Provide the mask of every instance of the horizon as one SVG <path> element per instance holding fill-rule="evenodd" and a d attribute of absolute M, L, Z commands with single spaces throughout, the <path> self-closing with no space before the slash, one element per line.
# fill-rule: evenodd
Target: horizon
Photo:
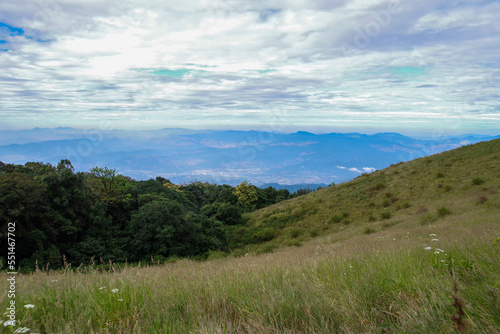
<path fill-rule="evenodd" d="M 110 128 L 106 126 L 100 128 L 67 126 L 49 127 L 43 127 L 37 126 L 35 127 L 2 129 L 0 126 L 0 132 L 15 132 L 39 130 L 74 130 L 81 131 L 83 135 L 89 131 L 102 131 L 103 133 L 112 131 L 135 132 L 148 132 L 146 131 L 156 132 L 164 130 L 173 130 L 211 132 L 223 131 L 258 132 L 265 132 L 284 135 L 302 132 L 318 135 L 337 134 L 357 134 L 370 136 L 380 134 L 396 134 L 418 139 L 440 139 L 449 137 L 474 136 L 495 137 L 500 135 L 500 130 L 480 131 L 476 132 L 452 131 L 445 132 L 434 129 L 421 129 L 418 131 L 402 131 L 387 129 L 389 130 L 380 129 L 369 131 L 364 131 L 361 129 L 345 129 L 331 128 L 327 129 L 309 128 L 304 129 L 299 127 L 286 130 L 281 128 L 278 130 L 272 127 L 267 127 L 257 128 L 243 126 L 234 128 L 206 128 L 158 127 L 141 129 L 135 128 Z"/>

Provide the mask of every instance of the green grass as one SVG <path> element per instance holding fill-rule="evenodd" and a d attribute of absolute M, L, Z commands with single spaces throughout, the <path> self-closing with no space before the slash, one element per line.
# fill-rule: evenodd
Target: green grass
<path fill-rule="evenodd" d="M 368 175 L 363 175 L 350 182 L 333 186 L 247 214 L 248 225 L 258 229 L 273 227 L 275 231 L 273 243 L 284 246 L 288 244 L 292 236 L 287 230 L 294 227 L 317 230 L 319 235 L 328 235 L 341 232 L 345 234 L 346 229 L 352 230 L 350 235 L 361 234 L 372 225 L 391 226 L 396 222 L 402 222 L 408 226 L 431 223 L 450 215 L 461 219 L 463 214 L 473 214 L 480 206 L 485 205 L 493 210 L 500 208 L 500 139 L 465 147 L 405 163 L 401 163 Z M 250 252 L 260 246 L 249 245 Z M 419 212 L 420 208 L 426 208 L 427 212 Z"/>
<path fill-rule="evenodd" d="M 228 257 L 215 251 L 206 262 L 182 260 L 158 266 L 114 265 L 106 272 L 90 267 L 18 275 L 16 300 L 18 324 L 39 333 L 429 333 L 456 333 L 457 322 L 468 333 L 500 333 L 500 159 L 500 141 L 492 141 L 390 167 L 347 183 L 327 188 L 250 214 L 247 226 L 233 228 L 239 247 Z M 8 306 L 7 289 L 0 289 L 0 308 Z M 458 321 L 451 320 L 458 309 L 456 300 L 464 309 Z M 12 333 L 11 328 L 0 326 L 0 333 Z M 24 308 L 25 303 L 36 305 L 32 310 Z M 476 177 L 484 181 L 477 185 Z"/>
<path fill-rule="evenodd" d="M 285 248 L 270 254 L 213 260 L 206 262 L 183 260 L 167 265 L 148 267 L 115 267 L 115 272 L 100 273 L 90 268 L 75 270 L 40 272 L 18 276 L 18 305 L 35 304 L 33 309 L 20 309 L 18 316 L 24 319 L 21 325 L 41 333 L 406 333 L 454 333 L 454 324 L 450 317 L 455 311 L 452 300 L 454 275 L 458 285 L 458 296 L 465 304 L 465 319 L 470 333 L 498 333 L 500 328 L 500 242 L 495 243 L 499 235 L 498 222 L 470 221 L 471 226 L 457 225 L 451 220 L 444 220 L 432 226 L 420 226 L 409 229 L 396 227 L 388 231 L 356 236 L 342 242 L 330 242 L 326 239 L 298 248 Z M 7 303 L 4 292 L 1 296 L 2 307 Z"/>

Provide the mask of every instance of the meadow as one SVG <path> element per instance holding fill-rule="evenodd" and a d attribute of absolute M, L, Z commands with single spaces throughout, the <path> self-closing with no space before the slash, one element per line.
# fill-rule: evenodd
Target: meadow
<path fill-rule="evenodd" d="M 30 333 L 456 333 L 500 333 L 500 242 L 497 222 L 457 226 L 451 218 L 431 225 L 408 227 L 399 226 L 386 232 L 358 235 L 342 242 L 332 242 L 327 238 L 320 238 L 305 246 L 284 248 L 271 254 L 217 259 L 205 262 L 185 260 L 163 265 L 114 265 L 105 273 L 91 266 L 75 270 L 43 271 L 18 276 L 18 305 L 33 304 L 33 308 L 19 310 L 20 327 L 30 328 Z M 4 291 L 0 297 L 5 308 L 6 295 Z M 0 326 L 5 334 L 9 332 L 9 327 Z"/>

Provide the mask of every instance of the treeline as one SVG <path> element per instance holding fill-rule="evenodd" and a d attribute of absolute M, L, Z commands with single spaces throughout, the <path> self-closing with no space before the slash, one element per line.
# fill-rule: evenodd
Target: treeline
<path fill-rule="evenodd" d="M 33 269 L 35 265 L 60 268 L 65 260 L 73 265 L 86 264 L 93 258 L 97 261 L 128 262 L 175 257 L 205 257 L 211 251 L 228 251 L 232 243 L 231 238 L 238 231 L 245 231 L 244 213 L 276 203 L 307 192 L 303 190 L 294 194 L 285 189 L 277 190 L 272 187 L 261 189 L 245 182 L 236 187 L 197 182 L 185 185 L 176 185 L 161 177 L 144 181 L 137 181 L 107 168 L 94 168 L 88 172 L 75 172 L 70 160 L 62 160 L 57 166 L 34 162 L 18 165 L 0 163 L 0 247 L 4 266 L 7 252 L 7 222 L 16 222 L 15 247 L 17 266 Z"/>

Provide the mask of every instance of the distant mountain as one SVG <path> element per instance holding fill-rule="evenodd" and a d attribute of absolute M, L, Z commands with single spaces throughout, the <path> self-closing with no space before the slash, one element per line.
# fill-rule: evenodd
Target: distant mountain
<path fill-rule="evenodd" d="M 152 131 L 98 130 L 83 130 L 68 128 L 44 129 L 36 128 L 31 130 L 0 132 L 0 161 L 19 164 L 34 161 L 56 164 L 62 159 L 70 159 L 77 170 L 85 171 L 95 166 L 105 166 L 137 179 L 146 179 L 161 176 L 169 179 L 175 183 L 184 183 L 196 180 L 235 185 L 245 180 L 255 184 L 275 183 L 283 185 L 340 183 L 350 180 L 363 173 L 369 173 L 402 161 L 406 161 L 494 138 L 486 136 L 472 135 L 431 139 L 417 139 L 394 133 L 382 133 L 371 135 L 352 133 L 315 134 L 301 131 L 289 134 L 253 131 L 230 131 L 171 129 L 164 129 Z"/>

